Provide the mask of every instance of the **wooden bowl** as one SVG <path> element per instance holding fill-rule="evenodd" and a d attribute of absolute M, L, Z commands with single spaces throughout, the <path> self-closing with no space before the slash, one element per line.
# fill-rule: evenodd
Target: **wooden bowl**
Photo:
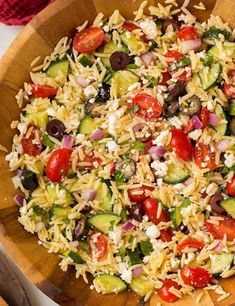
<path fill-rule="evenodd" d="M 75 27 L 87 20 L 92 21 L 98 12 L 103 12 L 107 16 L 111 14 L 114 9 L 119 9 L 122 15 L 128 18 L 132 18 L 132 12 L 138 8 L 142 0 L 61 0 L 57 0 L 31 21 L 13 43 L 3 58 L 0 64 L 0 112 L 1 116 L 0 125 L 0 144 L 11 150 L 12 137 L 16 131 L 10 129 L 11 121 L 19 118 L 19 110 L 15 100 L 15 95 L 22 86 L 24 81 L 29 81 L 30 64 L 35 57 L 39 55 L 43 57 L 50 53 L 61 37 L 72 32 Z M 5 154 L 0 152 L 0 167 L 1 171 L 0 184 L 1 203 L 0 208 L 0 239 L 15 262 L 25 275 L 39 288 L 50 297 L 62 305 L 111 306 L 131 306 L 144 305 L 133 292 L 125 292 L 118 295 L 99 295 L 80 279 L 76 279 L 72 268 L 66 273 L 62 272 L 58 266 L 59 260 L 57 255 L 48 253 L 44 247 L 38 245 L 36 236 L 26 232 L 17 220 L 18 210 L 13 200 L 15 193 L 11 180 L 12 175 L 4 158 Z M 235 295 L 232 290 L 235 286 L 235 280 L 230 279 L 222 281 L 224 288 L 231 292 L 231 296 L 227 299 L 220 303 L 216 302 L 217 297 L 213 292 L 204 294 L 203 305 L 234 305 Z M 206 19 L 214 8 L 215 0 L 205 0 L 207 11 L 196 11 L 192 5 L 199 4 L 199 0 L 191 0 L 190 7 L 192 13 L 198 16 L 200 21 Z M 221 11 L 221 5 L 217 5 L 216 10 L 223 17 L 227 16 L 234 23 L 232 16 L 229 11 L 234 12 L 235 0 L 222 0 L 223 9 Z M 173 305 L 195 305 L 195 297 L 188 296 Z M 154 306 L 161 301 L 155 296 L 147 303 Z M 149 0 L 149 4 L 155 4 L 155 0 Z M 226 10 L 232 5 L 234 9 Z M 165 302 L 160 305 L 170 305 Z"/>

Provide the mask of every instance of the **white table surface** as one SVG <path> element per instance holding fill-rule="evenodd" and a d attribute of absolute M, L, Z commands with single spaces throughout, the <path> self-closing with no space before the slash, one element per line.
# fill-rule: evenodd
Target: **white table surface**
<path fill-rule="evenodd" d="M 29 281 L 21 272 L 15 265 L 13 260 L 8 256 L 6 251 L 0 242 L 0 249 L 5 255 L 14 269 L 16 273 L 16 274 L 25 290 L 30 301 L 32 306 L 56 306 L 59 305 L 55 303 L 44 294 Z M 0 23 L 0 59 L 10 44 L 21 30 L 24 27 L 20 26 L 7 26 Z"/>

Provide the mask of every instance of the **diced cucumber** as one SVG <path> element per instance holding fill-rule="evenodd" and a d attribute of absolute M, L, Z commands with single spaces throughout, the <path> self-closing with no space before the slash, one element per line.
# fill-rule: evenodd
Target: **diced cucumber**
<path fill-rule="evenodd" d="M 218 117 L 220 122 L 214 127 L 218 134 L 222 136 L 225 135 L 227 128 L 227 123 L 221 122 L 223 123 L 219 123 L 223 120 L 224 121 L 226 121 L 226 116 L 222 107 L 220 104 L 217 104 L 215 109 L 215 113 Z"/>
<path fill-rule="evenodd" d="M 180 207 L 176 207 L 168 214 L 170 215 L 170 219 L 171 219 L 174 226 L 174 228 L 176 228 L 181 224 L 182 220 L 182 216 L 180 212 L 181 208 Z"/>
<path fill-rule="evenodd" d="M 98 187 L 97 191 L 96 200 L 98 200 L 101 204 L 100 206 L 103 210 L 110 211 L 112 210 L 112 205 L 111 198 L 112 198 L 110 190 L 106 184 L 101 182 Z"/>
<path fill-rule="evenodd" d="M 47 212 L 42 208 L 36 205 L 37 206 L 33 206 L 33 212 L 37 215 L 43 216 L 47 216 Z"/>
<path fill-rule="evenodd" d="M 222 50 L 223 48 L 223 52 L 222 52 L 225 57 L 230 57 L 234 58 L 235 56 L 235 43 L 229 43 L 229 45 L 223 45 Z M 219 48 L 215 45 L 216 46 L 211 47 L 208 52 L 208 55 L 212 55 L 215 59 L 219 60 L 221 55 L 221 52 Z"/>
<path fill-rule="evenodd" d="M 235 116 L 235 100 L 231 100 L 229 107 L 229 113 L 231 116 Z"/>
<path fill-rule="evenodd" d="M 215 63 L 217 64 L 212 64 L 210 68 L 206 67 L 200 72 L 199 71 L 199 75 L 203 89 L 207 91 L 208 90 L 214 86 L 215 86 L 220 75 L 222 70 L 221 64 L 219 63 Z"/>
<path fill-rule="evenodd" d="M 121 70 L 123 71 L 118 71 L 114 73 L 111 83 L 111 87 L 116 86 L 118 96 L 120 97 L 124 95 L 128 92 L 128 87 L 139 81 L 139 77 L 134 73 L 130 71 L 126 70 Z"/>
<path fill-rule="evenodd" d="M 209 30 L 205 31 L 203 34 L 203 38 L 212 40 L 216 39 L 220 39 L 220 35 L 223 35 L 225 40 L 229 40 L 231 33 L 225 30 L 220 29 L 215 27 L 215 26 L 211 27 L 210 26 Z"/>
<path fill-rule="evenodd" d="M 111 67 L 109 59 L 112 54 L 113 53 L 117 51 L 121 51 L 126 52 L 127 50 L 127 48 L 122 45 L 120 47 L 115 43 L 112 41 L 111 41 L 106 44 L 105 45 L 102 52 L 109 55 L 108 57 L 102 57 L 101 60 L 106 67 Z"/>
<path fill-rule="evenodd" d="M 37 126 L 43 129 L 44 131 L 46 128 L 46 126 L 48 122 L 48 116 L 47 112 L 43 111 L 35 113 L 27 113 L 25 116 L 33 123 Z"/>
<path fill-rule="evenodd" d="M 89 254 L 90 253 L 90 249 L 87 241 L 86 240 L 83 240 L 79 241 L 79 249 L 80 249 L 86 253 Z"/>
<path fill-rule="evenodd" d="M 79 127 L 79 132 L 80 134 L 91 135 L 93 131 L 95 131 L 98 127 L 96 123 L 93 118 L 89 117 L 91 116 L 86 115 L 81 121 Z"/>
<path fill-rule="evenodd" d="M 55 148 L 54 147 L 54 144 L 49 138 L 47 134 L 44 134 L 43 137 L 43 145 L 46 146 L 47 146 L 51 149 Z"/>
<path fill-rule="evenodd" d="M 62 253 L 62 255 L 64 255 L 66 257 L 70 257 L 73 261 L 74 263 L 79 264 L 83 264 L 84 262 L 84 260 L 76 253 L 72 251 L 68 250 Z"/>
<path fill-rule="evenodd" d="M 232 254 L 222 253 L 224 254 L 220 254 L 210 255 L 211 263 L 211 273 L 213 274 L 222 273 L 226 267 L 232 264 L 234 257 L 234 255 Z"/>
<path fill-rule="evenodd" d="M 172 184 L 177 184 L 183 182 L 189 178 L 189 174 L 187 169 L 182 167 L 181 165 L 173 164 L 169 164 L 168 167 L 167 175 L 163 176 L 163 180 L 165 183 Z"/>
<path fill-rule="evenodd" d="M 102 293 L 103 294 L 114 293 L 118 293 L 122 291 L 126 290 L 127 286 L 125 282 L 120 278 L 114 275 L 105 274 L 95 278 L 93 282 L 95 287 L 97 290 L 97 291 Z"/>
<path fill-rule="evenodd" d="M 135 55 L 136 54 L 140 54 L 138 53 L 143 52 L 148 49 L 145 48 L 148 46 L 136 37 L 130 32 L 129 31 L 125 31 L 119 36 L 121 37 L 121 41 L 126 45 L 131 53 Z"/>
<path fill-rule="evenodd" d="M 123 246 L 121 246 L 119 250 L 116 254 L 116 255 L 122 257 L 120 258 L 124 258 L 126 254 L 126 248 Z"/>
<path fill-rule="evenodd" d="M 68 214 L 71 212 L 71 208 L 67 208 L 66 206 L 66 208 L 61 205 L 52 205 L 52 206 L 48 212 L 50 218 L 53 218 L 51 217 L 56 216 L 56 218 L 63 218 L 61 219 L 67 218 Z"/>
<path fill-rule="evenodd" d="M 60 199 L 59 198 L 56 192 L 57 186 L 59 184 L 54 184 L 50 183 L 52 184 L 47 184 L 46 189 L 46 190 L 48 197 L 50 203 L 53 203 Z M 61 193 L 64 193 L 65 201 L 67 205 L 70 205 L 72 203 L 73 199 L 73 197 L 66 188 L 60 185 L 59 187 L 59 191 L 60 189 Z"/>
<path fill-rule="evenodd" d="M 40 175 L 43 176 L 44 166 L 41 160 L 37 160 L 35 163 L 35 165 Z"/>
<path fill-rule="evenodd" d="M 224 200 L 220 202 L 220 204 L 233 219 L 235 219 L 235 197 L 231 198 L 229 198 Z"/>
<path fill-rule="evenodd" d="M 58 76 L 62 73 L 63 75 L 67 77 L 69 72 L 69 63 L 67 59 L 60 59 L 62 60 L 57 60 L 51 63 L 46 73 L 47 73 L 48 77 L 52 78 L 56 78 Z"/>
<path fill-rule="evenodd" d="M 140 246 L 141 252 L 142 252 L 144 256 L 148 256 L 153 252 L 153 248 L 152 244 L 148 238 L 147 240 L 143 241 L 140 242 Z"/>
<path fill-rule="evenodd" d="M 116 225 L 120 222 L 121 218 L 119 216 L 112 214 L 105 213 L 101 213 L 93 216 L 88 219 L 89 224 L 90 224 L 96 228 L 103 233 L 106 234 Z"/>
<path fill-rule="evenodd" d="M 148 280 L 144 278 L 144 276 L 140 275 L 142 276 L 136 277 L 138 278 L 133 278 L 131 282 L 130 287 L 134 292 L 141 296 L 145 296 L 148 293 L 154 289 L 154 285 Z"/>

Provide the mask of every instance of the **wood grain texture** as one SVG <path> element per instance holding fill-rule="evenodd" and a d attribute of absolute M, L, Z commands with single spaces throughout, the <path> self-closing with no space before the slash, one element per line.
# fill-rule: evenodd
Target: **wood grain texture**
<path fill-rule="evenodd" d="M 38 54 L 43 57 L 51 52 L 55 44 L 65 35 L 72 33 L 75 27 L 87 19 L 90 21 L 102 10 L 107 17 L 115 9 L 119 9 L 125 18 L 132 18 L 132 11 L 136 9 L 143 0 L 65 0 L 57 0 L 42 12 L 28 24 L 12 45 L 0 62 L 0 112 L 1 116 L 0 125 L 0 143 L 10 150 L 13 132 L 10 128 L 11 121 L 18 118 L 19 112 L 14 97 L 19 89 L 23 86 L 23 82 L 29 80 L 30 63 Z M 15 192 L 11 182 L 11 175 L 8 170 L 8 166 L 4 159 L 4 154 L 0 151 L 0 192 L 1 196 L 0 209 L 0 239 L 17 265 L 36 286 L 61 305 L 94 306 L 137 306 L 144 305 L 141 299 L 131 292 L 125 292 L 118 295 L 99 295 L 80 279 L 76 279 L 73 267 L 66 273 L 62 272 L 58 266 L 59 258 L 54 254 L 48 254 L 46 249 L 38 245 L 36 237 L 26 232 L 17 220 L 18 212 L 13 199 Z M 212 292 L 205 294 L 202 306 L 230 306 L 235 305 L 234 280 L 229 279 L 222 282 L 225 288 L 232 293 L 230 298 L 220 303 L 216 302 L 217 296 Z M 206 11 L 197 11 L 193 8 L 193 4 L 198 4 L 200 0 L 191 0 L 190 9 L 201 21 L 207 19 L 214 7 L 215 0 L 204 1 L 207 9 Z M 188 296 L 174 306 L 195 305 L 195 297 Z M 156 295 L 146 305 L 155 306 L 159 299 Z M 216 7 L 216 11 L 220 13 L 220 6 L 229 0 L 222 0 Z M 159 1 L 149 0 L 150 5 Z M 231 0 L 232 6 L 235 0 Z M 229 22 L 233 23 L 230 17 Z M 179 0 L 179 4 L 184 1 Z M 226 18 L 226 14 L 221 17 Z"/>

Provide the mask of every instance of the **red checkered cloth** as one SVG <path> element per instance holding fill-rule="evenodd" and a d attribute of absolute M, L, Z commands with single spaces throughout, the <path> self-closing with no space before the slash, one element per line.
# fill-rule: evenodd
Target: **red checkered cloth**
<path fill-rule="evenodd" d="M 4 23 L 8 25 L 18 25 L 25 24 L 31 20 L 34 16 L 51 2 L 53 2 L 50 0 L 0 0 L 0 22 Z"/>

